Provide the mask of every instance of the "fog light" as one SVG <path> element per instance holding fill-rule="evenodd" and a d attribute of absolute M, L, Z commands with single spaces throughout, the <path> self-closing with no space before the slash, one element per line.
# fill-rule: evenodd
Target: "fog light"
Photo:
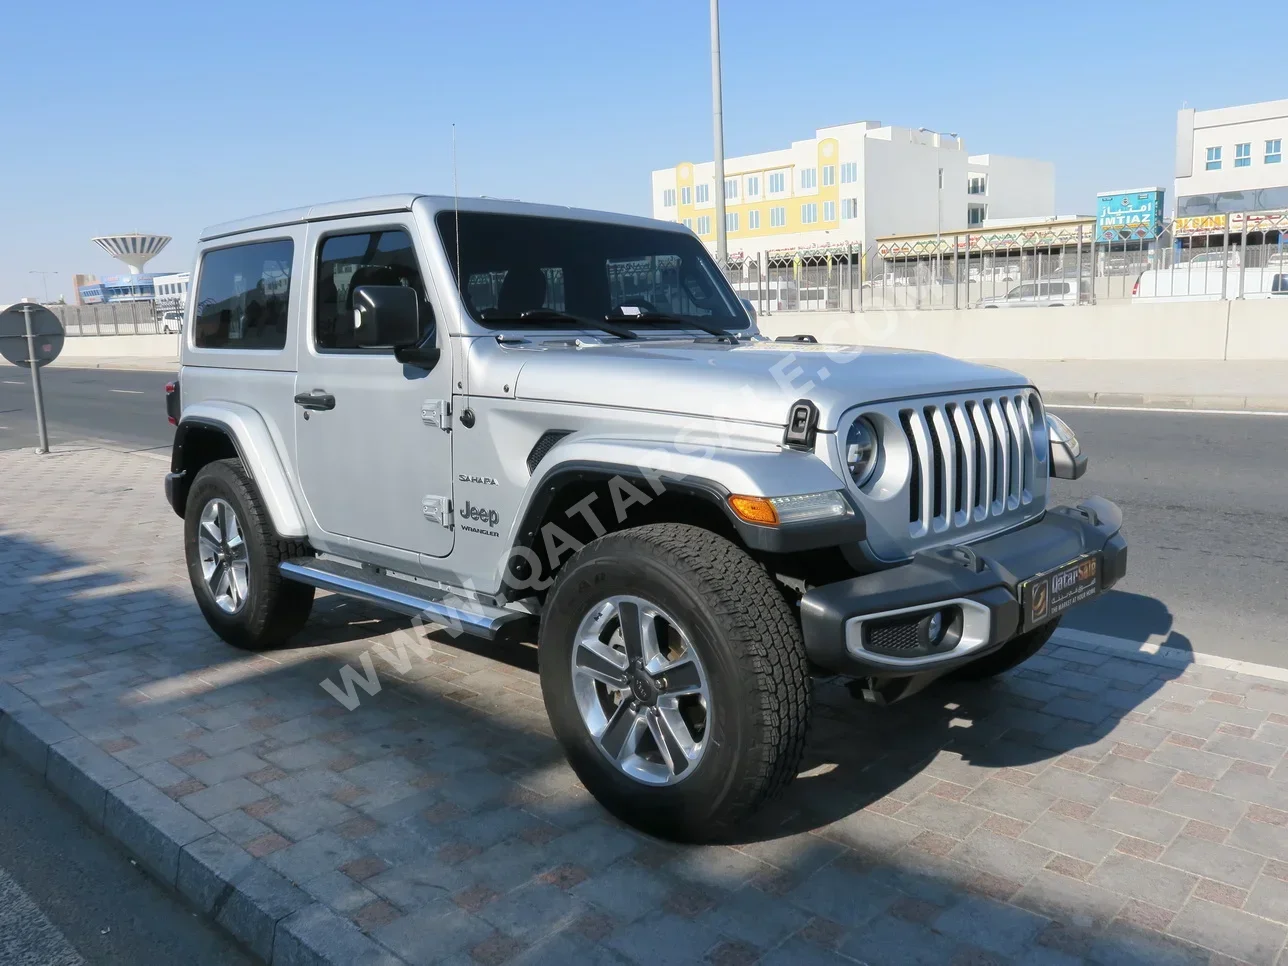
<path fill-rule="evenodd" d="M 932 650 L 949 650 L 955 646 L 960 637 L 959 614 L 956 608 L 947 608 L 933 612 L 919 621 L 919 636 L 923 647 Z"/>
<path fill-rule="evenodd" d="M 930 644 L 937 645 L 941 640 L 945 624 L 943 612 L 936 612 L 928 620 L 926 627 L 927 638 Z"/>

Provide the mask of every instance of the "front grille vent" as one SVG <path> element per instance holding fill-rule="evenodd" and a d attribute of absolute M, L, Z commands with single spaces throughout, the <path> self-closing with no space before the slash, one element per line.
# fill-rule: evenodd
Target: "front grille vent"
<path fill-rule="evenodd" d="M 909 533 L 914 537 L 964 527 L 1017 511 L 1033 502 L 1037 471 L 1033 430 L 1035 404 L 1028 393 L 1006 393 L 900 410 L 900 420 L 910 449 L 911 473 L 908 500 Z"/>

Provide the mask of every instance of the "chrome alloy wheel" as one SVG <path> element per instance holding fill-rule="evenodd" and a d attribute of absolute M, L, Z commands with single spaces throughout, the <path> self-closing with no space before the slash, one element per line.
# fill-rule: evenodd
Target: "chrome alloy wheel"
<path fill-rule="evenodd" d="M 667 613 L 645 599 L 629 596 L 613 596 L 592 607 L 578 627 L 573 649 L 572 670 L 574 696 L 584 723 L 602 753 L 623 773 L 633 779 L 648 785 L 672 785 L 691 775 L 706 749 L 711 707 L 710 691 L 702 661 L 685 632 Z"/>
<path fill-rule="evenodd" d="M 216 605 L 227 614 L 236 614 L 244 607 L 249 591 L 249 574 L 247 546 L 235 512 L 231 505 L 222 499 L 214 499 L 207 503 L 201 514 L 198 530 L 198 548 L 203 577 Z"/>

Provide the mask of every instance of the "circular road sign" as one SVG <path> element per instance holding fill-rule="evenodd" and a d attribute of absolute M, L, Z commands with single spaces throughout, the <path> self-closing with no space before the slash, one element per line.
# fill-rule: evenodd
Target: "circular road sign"
<path fill-rule="evenodd" d="M 28 367 L 28 348 L 23 308 L 29 309 L 34 340 L 37 366 L 43 366 L 53 361 L 61 353 L 64 343 L 64 329 L 57 315 L 45 307 L 34 303 L 16 303 L 0 311 L 0 357 L 17 366 Z"/>

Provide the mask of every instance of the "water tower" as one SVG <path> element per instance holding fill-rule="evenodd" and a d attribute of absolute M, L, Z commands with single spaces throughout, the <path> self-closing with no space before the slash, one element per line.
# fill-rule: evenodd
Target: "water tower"
<path fill-rule="evenodd" d="M 112 256 L 125 262 L 131 275 L 142 275 L 145 263 L 159 253 L 171 240 L 171 236 L 137 232 L 96 237 L 91 240 Z"/>

